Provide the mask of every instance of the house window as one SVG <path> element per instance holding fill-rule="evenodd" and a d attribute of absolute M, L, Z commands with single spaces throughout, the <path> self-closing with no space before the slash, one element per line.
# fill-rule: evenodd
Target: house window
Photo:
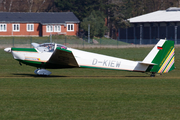
<path fill-rule="evenodd" d="M 20 31 L 20 24 L 13 24 L 13 31 Z"/>
<path fill-rule="evenodd" d="M 27 31 L 34 31 L 34 24 L 27 24 Z"/>
<path fill-rule="evenodd" d="M 55 25 L 54 28 L 54 32 L 61 32 L 61 26 L 59 25 Z"/>
<path fill-rule="evenodd" d="M 5 31 L 7 31 L 7 25 L 5 24 L 0 24 L 0 32 Z"/>
<path fill-rule="evenodd" d="M 74 24 L 67 24 L 67 31 L 74 31 Z"/>
<path fill-rule="evenodd" d="M 53 32 L 53 26 L 51 25 L 47 25 L 46 28 L 46 32 Z"/>

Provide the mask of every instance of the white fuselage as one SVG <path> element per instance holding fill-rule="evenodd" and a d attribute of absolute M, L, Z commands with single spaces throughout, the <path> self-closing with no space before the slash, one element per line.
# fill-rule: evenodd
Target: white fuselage
<path fill-rule="evenodd" d="M 74 56 L 75 56 L 75 58 L 80 67 L 98 68 L 107 69 L 125 70 L 132 71 L 147 71 L 145 70 L 149 67 L 147 66 L 149 65 L 141 64 L 137 61 L 134 61 L 118 58 L 105 55 L 98 54 L 84 51 L 71 48 L 68 48 L 68 50 L 72 51 Z"/>
<path fill-rule="evenodd" d="M 137 61 L 133 61 L 120 58 L 113 57 L 105 55 L 103 55 L 95 53 L 88 52 L 71 48 L 67 48 L 67 50 L 73 51 L 72 52 L 80 68 L 81 67 L 92 68 L 109 69 L 121 70 L 134 71 L 139 71 L 143 72 L 146 71 L 149 65 L 143 64 L 141 64 Z M 30 61 L 39 62 L 44 63 L 48 61 L 53 53 L 54 52 L 41 52 L 37 50 L 38 52 L 17 51 L 12 51 L 12 52 L 14 59 Z"/>

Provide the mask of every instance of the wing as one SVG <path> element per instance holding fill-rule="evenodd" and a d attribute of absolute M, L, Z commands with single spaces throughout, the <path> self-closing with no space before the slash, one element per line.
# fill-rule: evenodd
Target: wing
<path fill-rule="evenodd" d="M 54 51 L 52 55 L 48 61 L 48 63 L 54 64 L 58 65 L 55 67 L 59 66 L 57 67 L 64 68 L 79 67 L 79 66 L 72 52 L 72 51 L 64 49 L 64 48 L 57 47 L 55 51 Z"/>

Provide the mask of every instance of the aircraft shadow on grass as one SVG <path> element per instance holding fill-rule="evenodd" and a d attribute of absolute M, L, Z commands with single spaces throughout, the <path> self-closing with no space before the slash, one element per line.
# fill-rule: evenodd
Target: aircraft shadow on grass
<path fill-rule="evenodd" d="M 55 77 L 53 78 L 60 77 L 58 78 L 68 77 L 68 76 L 54 75 L 49 75 L 51 76 L 43 75 L 45 76 L 41 75 L 29 74 L 20 74 L 14 73 L 16 74 L 12 74 L 14 75 L 18 77 L 18 76 L 21 77 L 46 77 L 51 78 Z"/>
<path fill-rule="evenodd" d="M 140 78 L 138 77 L 143 78 L 148 77 L 150 76 L 69 76 L 55 75 L 51 75 L 47 76 L 47 75 L 42 76 L 42 75 L 28 74 L 20 74 L 14 73 L 16 74 L 12 74 L 14 75 L 18 77 L 18 76 L 21 77 L 32 77 L 36 78 L 37 76 L 37 78 L 41 77 L 54 78 L 67 78 L 65 77 L 69 78 L 67 77 L 72 78 L 72 77 L 77 78 L 127 78 L 125 77 L 129 78 L 127 77 L 132 78 L 134 77 L 135 78 Z"/>

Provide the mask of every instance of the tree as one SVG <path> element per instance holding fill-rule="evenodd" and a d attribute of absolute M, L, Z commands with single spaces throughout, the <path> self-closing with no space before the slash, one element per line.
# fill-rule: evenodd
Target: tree
<path fill-rule="evenodd" d="M 67 11 L 71 11 L 72 12 L 78 17 L 80 21 L 84 21 L 84 23 L 86 19 L 83 18 L 89 17 L 93 10 L 95 11 L 99 11 L 104 14 L 103 22 L 101 24 L 105 25 L 104 24 L 104 21 L 105 17 L 107 21 L 106 25 L 110 28 L 111 28 L 111 24 L 113 24 L 113 23 L 110 18 L 113 14 L 114 14 L 112 9 L 115 5 L 117 3 L 112 3 L 115 1 L 120 1 L 118 0 L 67 0 L 55 0 L 55 4 L 58 9 L 58 11 L 63 11 L 63 12 Z M 104 28 L 100 28 L 102 32 L 103 34 L 104 32 Z M 91 30 L 93 30 L 93 26 L 91 23 Z M 103 35 L 98 35 L 98 36 L 102 36 Z M 97 34 L 95 35 L 97 36 Z"/>
<path fill-rule="evenodd" d="M 106 15 L 106 10 L 108 6 L 107 1 L 109 0 L 55 0 L 55 5 L 58 9 L 58 11 L 64 11 L 62 12 L 70 11 L 74 13 L 80 20 L 81 21 L 86 17 L 90 15 L 90 14 L 93 10 L 97 11 L 101 11 L 105 13 Z"/>
<path fill-rule="evenodd" d="M 126 7 L 125 2 L 123 0 L 119 1 L 121 0 L 109 0 L 108 2 L 107 17 L 107 25 L 109 29 L 109 31 L 107 33 L 108 36 L 115 39 L 117 38 L 117 33 L 119 28 L 121 27 L 125 27 L 130 24 L 129 23 L 126 19 L 127 19 L 126 12 L 128 7 Z M 125 1 L 127 2 L 131 1 L 129 0 Z"/>
<path fill-rule="evenodd" d="M 88 31 L 88 24 L 90 24 L 90 37 L 92 40 L 94 36 L 101 37 L 103 37 L 107 28 L 105 25 L 105 17 L 103 13 L 99 11 L 92 11 L 92 12 L 89 17 L 84 18 L 80 25 L 83 30 L 84 28 L 84 32 L 85 30 L 87 36 Z"/>
<path fill-rule="evenodd" d="M 53 11 L 52 9 L 54 6 L 54 0 L 0 0 L 0 11 L 7 12 L 43 12 L 47 11 L 45 12 Z"/>

